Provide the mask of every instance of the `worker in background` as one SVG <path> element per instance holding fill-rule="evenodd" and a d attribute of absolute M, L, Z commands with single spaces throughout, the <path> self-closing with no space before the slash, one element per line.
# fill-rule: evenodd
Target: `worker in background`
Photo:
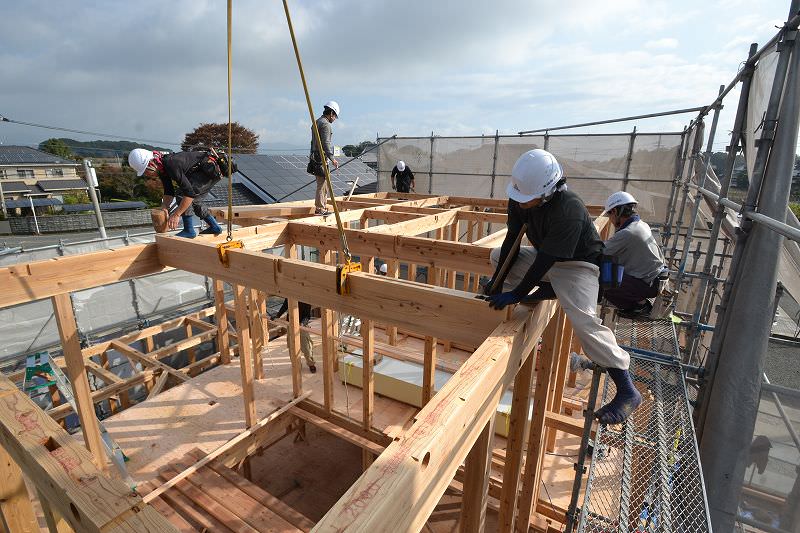
<path fill-rule="evenodd" d="M 404 161 L 399 160 L 392 170 L 391 175 L 392 189 L 402 193 L 407 193 L 415 189 L 414 175 L 409 166 Z"/>
<path fill-rule="evenodd" d="M 316 373 L 315 361 L 313 352 L 314 344 L 309 332 L 301 328 L 300 331 L 300 347 L 309 369 L 310 373 Z M 299 314 L 299 322 L 301 326 L 308 327 L 311 319 L 311 306 L 303 302 L 298 302 Z M 273 315 L 269 315 L 272 320 L 279 318 L 288 312 L 288 300 L 284 299 L 282 304 L 277 313 Z"/>
<path fill-rule="evenodd" d="M 641 220 L 636 211 L 637 201 L 632 195 L 623 190 L 610 195 L 606 202 L 604 211 L 615 228 L 615 234 L 605 242 L 605 254 L 614 257 L 624 268 L 622 281 L 619 287 L 604 290 L 604 297 L 621 311 L 620 316 L 635 316 L 648 315 L 652 309 L 652 304 L 646 299 L 657 297 L 659 290 L 660 276 L 666 269 L 663 254 L 648 224 Z"/>
<path fill-rule="evenodd" d="M 339 116 L 339 104 L 334 101 L 329 101 L 324 106 L 323 114 L 316 121 L 322 147 L 321 155 L 312 125 L 312 132 L 310 158 L 306 172 L 314 175 L 316 179 L 315 208 L 315 214 L 327 216 L 331 213 L 327 208 L 327 192 L 325 174 L 322 156 L 326 157 L 336 170 L 340 164 L 334 157 L 334 146 L 332 142 L 332 130 L 331 125 Z"/>
<path fill-rule="evenodd" d="M 222 178 L 223 172 L 227 175 L 227 168 L 221 169 L 218 162 L 205 151 L 190 151 L 166 154 L 137 147 L 129 153 L 128 161 L 139 177 L 160 178 L 164 192 L 161 206 L 168 230 L 177 229 L 179 217 L 183 222 L 183 229 L 176 235 L 180 237 L 194 238 L 197 234 L 193 223 L 192 212 L 209 226 L 200 233 L 218 235 L 223 231 L 203 201 L 204 198 L 215 184 Z"/>
<path fill-rule="evenodd" d="M 507 234 L 501 247 L 492 250 L 490 257 L 496 268 L 492 281 L 486 286 L 492 288 L 488 299 L 492 308 L 501 309 L 512 304 L 557 297 L 587 355 L 595 363 L 606 368 L 616 387 L 616 396 L 594 414 L 604 424 L 622 423 L 640 404 L 643 398 L 634 385 L 628 371 L 630 355 L 618 346 L 614 334 L 598 320 L 596 313 L 599 268 L 598 262 L 602 252 L 603 244 L 581 199 L 567 188 L 562 168 L 554 156 L 545 150 L 536 149 L 524 153 L 514 165 L 508 187 Z M 512 258 L 512 263 L 502 287 L 493 287 L 495 278 L 512 249 L 524 224 L 527 224 L 527 237 L 534 246 L 522 246 Z"/>
<path fill-rule="evenodd" d="M 383 276 L 387 276 L 388 272 L 388 267 L 386 263 L 382 263 L 376 270 L 376 274 Z"/>

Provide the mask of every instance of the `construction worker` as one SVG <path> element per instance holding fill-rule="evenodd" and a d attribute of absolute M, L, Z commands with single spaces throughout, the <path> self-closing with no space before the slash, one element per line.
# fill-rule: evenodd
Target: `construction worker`
<path fill-rule="evenodd" d="M 382 276 L 387 276 L 388 272 L 388 266 L 386 263 L 382 263 L 377 269 L 376 273 Z"/>
<path fill-rule="evenodd" d="M 311 150 L 307 172 L 314 175 L 316 179 L 315 208 L 315 214 L 327 216 L 331 213 L 327 208 L 327 192 L 325 175 L 322 158 L 312 126 Z M 316 121 L 324 156 L 328 159 L 336 170 L 340 164 L 334 157 L 334 146 L 332 142 L 332 130 L 331 125 L 339 116 L 339 104 L 334 101 L 329 101 L 324 106 L 323 114 Z"/>
<path fill-rule="evenodd" d="M 599 287 L 599 258 L 602 254 L 603 244 L 581 199 L 567 188 L 562 168 L 554 156 L 545 150 L 535 149 L 524 153 L 515 163 L 507 189 L 508 201 L 507 235 L 501 247 L 493 249 L 490 256 L 496 269 L 490 284 L 489 302 L 492 308 L 500 309 L 523 301 L 530 302 L 556 297 L 570 320 L 587 356 L 597 364 L 606 368 L 616 387 L 616 396 L 594 414 L 604 424 L 622 423 L 640 404 L 643 398 L 635 387 L 628 371 L 631 356 L 617 345 L 614 334 L 598 320 L 596 313 L 597 296 Z M 525 224 L 527 237 L 534 246 L 522 246 L 511 258 L 512 262 L 503 286 L 495 288 L 493 283 Z"/>
<path fill-rule="evenodd" d="M 316 366 L 313 352 L 314 344 L 309 332 L 301 328 L 300 333 L 300 347 L 309 369 L 310 373 L 316 373 Z M 301 326 L 308 327 L 311 319 L 311 306 L 303 302 L 298 302 L 299 314 L 299 322 Z M 273 315 L 269 315 L 272 320 L 279 318 L 288 311 L 288 300 L 284 299 L 282 304 L 277 313 Z"/>
<path fill-rule="evenodd" d="M 161 208 L 168 229 L 173 230 L 177 228 L 179 217 L 183 222 L 183 229 L 176 235 L 180 237 L 194 238 L 197 234 L 193 224 L 192 211 L 209 226 L 200 233 L 218 235 L 223 231 L 202 200 L 222 176 L 222 171 L 215 160 L 210 160 L 208 151 L 190 151 L 166 154 L 137 147 L 129 153 L 128 161 L 139 177 L 160 178 L 164 192 Z"/>
<path fill-rule="evenodd" d="M 414 175 L 409 166 L 404 161 L 400 160 L 394 167 L 391 174 L 392 189 L 402 193 L 407 193 L 415 189 Z"/>
<path fill-rule="evenodd" d="M 616 258 L 617 262 L 624 267 L 622 280 L 619 287 L 604 290 L 604 297 L 620 310 L 620 315 L 630 317 L 648 315 L 652 309 L 652 304 L 646 299 L 657 297 L 659 290 L 660 276 L 666 269 L 663 255 L 660 247 L 656 241 L 648 224 L 641 220 L 636 211 L 637 201 L 632 195 L 622 190 L 611 194 L 606 202 L 604 211 L 615 228 L 615 234 L 605 242 L 605 254 Z"/>

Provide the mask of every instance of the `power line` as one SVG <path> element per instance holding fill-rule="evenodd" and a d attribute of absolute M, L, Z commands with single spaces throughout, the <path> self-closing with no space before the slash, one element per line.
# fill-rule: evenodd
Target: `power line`
<path fill-rule="evenodd" d="M 45 125 L 14 120 L 0 114 L 0 122 L 5 122 L 58 131 L 62 131 L 87 135 L 93 135 L 103 137 L 114 138 L 122 140 L 126 140 L 149 143 L 154 145 L 159 144 L 171 145 L 176 146 L 180 146 L 180 143 L 169 142 L 165 141 L 157 141 L 133 137 L 124 136 L 73 129 L 54 126 Z"/>

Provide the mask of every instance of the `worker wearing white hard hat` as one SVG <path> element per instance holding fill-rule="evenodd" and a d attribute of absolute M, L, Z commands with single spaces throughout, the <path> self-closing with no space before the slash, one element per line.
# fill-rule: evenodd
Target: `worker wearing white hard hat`
<path fill-rule="evenodd" d="M 379 275 L 386 276 L 388 273 L 388 266 L 386 263 L 382 263 L 379 267 L 377 272 Z"/>
<path fill-rule="evenodd" d="M 637 200 L 627 191 L 619 191 L 610 195 L 605 204 L 604 214 L 608 217 L 615 228 L 615 234 L 605 242 L 605 254 L 614 257 L 624 268 L 622 281 L 619 287 L 605 289 L 604 297 L 620 310 L 621 316 L 630 318 L 649 315 L 652 305 L 647 299 L 658 296 L 662 275 L 666 270 L 663 253 L 648 224 L 641 219 L 637 212 Z"/>
<path fill-rule="evenodd" d="M 415 188 L 415 184 L 414 175 L 410 167 L 404 161 L 399 160 L 392 170 L 391 177 L 392 189 L 402 193 L 407 193 L 413 191 Z"/>
<path fill-rule="evenodd" d="M 315 206 L 315 213 L 321 215 L 329 215 L 331 211 L 327 211 L 327 192 L 323 156 L 337 169 L 339 165 L 338 160 L 334 158 L 334 146 L 332 142 L 332 131 L 331 124 L 338 118 L 340 110 L 339 104 L 335 101 L 328 101 L 324 106 L 322 115 L 316 120 L 316 124 L 320 139 L 321 151 L 312 125 L 312 132 L 310 156 L 307 172 L 314 175 L 316 179 Z"/>
<path fill-rule="evenodd" d="M 514 165 L 508 186 L 507 233 L 502 246 L 492 250 L 490 257 L 497 270 L 486 289 L 490 305 L 498 309 L 520 302 L 531 304 L 544 299 L 557 298 L 570 321 L 586 355 L 594 362 L 606 368 L 616 387 L 617 394 L 611 402 L 598 410 L 594 415 L 602 423 L 621 423 L 641 404 L 641 396 L 634 386 L 628 371 L 630 355 L 617 345 L 615 335 L 597 319 L 596 310 L 599 281 L 599 261 L 604 246 L 581 199 L 567 188 L 563 170 L 554 156 L 545 150 L 535 149 L 524 153 Z M 524 226 L 529 241 L 536 246 L 521 246 L 514 256 L 513 248 Z M 509 256 L 512 263 L 504 280 L 499 279 L 501 267 Z"/>
<path fill-rule="evenodd" d="M 219 235 L 223 230 L 202 200 L 227 171 L 227 157 L 218 154 L 212 150 L 198 150 L 164 154 L 138 147 L 129 152 L 128 161 L 138 176 L 149 178 L 157 178 L 161 181 L 164 191 L 161 208 L 154 210 L 151 214 L 156 231 L 161 232 L 177 228 L 179 218 L 183 220 L 183 228 L 176 236 L 194 238 L 197 234 L 193 223 L 192 212 L 208 225 L 201 233 Z M 236 172 L 234 164 L 232 171 Z"/>

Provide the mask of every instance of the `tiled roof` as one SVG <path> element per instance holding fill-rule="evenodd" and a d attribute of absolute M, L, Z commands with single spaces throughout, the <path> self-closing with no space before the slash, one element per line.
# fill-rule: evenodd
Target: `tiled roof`
<path fill-rule="evenodd" d="M 232 188 L 233 192 L 233 205 L 256 205 L 265 203 L 262 199 L 248 189 L 244 184 L 238 183 L 234 183 Z M 204 203 L 210 207 L 220 207 L 227 206 L 228 185 L 225 178 L 214 186 L 204 201 Z"/>
<path fill-rule="evenodd" d="M 51 154 L 25 146 L 8 146 L 0 145 L 0 165 L 14 165 L 31 164 L 44 165 L 48 164 L 63 165 L 77 165 L 74 161 L 67 160 Z"/>
<path fill-rule="evenodd" d="M 32 186 L 26 184 L 22 181 L 8 181 L 2 180 L 0 184 L 2 187 L 4 193 L 9 193 L 28 192 L 32 190 Z"/>

